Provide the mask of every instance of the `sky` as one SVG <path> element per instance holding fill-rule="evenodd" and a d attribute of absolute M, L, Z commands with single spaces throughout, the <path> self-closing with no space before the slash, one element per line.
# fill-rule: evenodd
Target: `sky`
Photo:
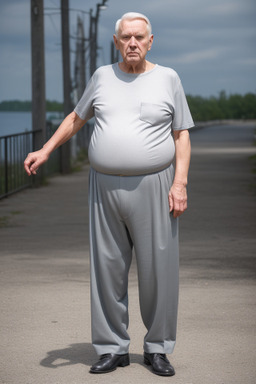
<path fill-rule="evenodd" d="M 148 16 L 152 24 L 154 37 L 153 47 L 147 58 L 151 62 L 170 67 L 176 70 L 181 78 L 186 94 L 199 95 L 204 97 L 217 96 L 223 89 L 228 94 L 256 92 L 256 0 L 107 0 L 107 9 L 101 11 L 98 26 L 98 43 L 100 47 L 98 55 L 98 66 L 110 64 L 110 44 L 114 31 L 114 26 L 117 19 L 126 12 L 134 11 L 143 13 Z M 31 100 L 31 58 L 30 25 L 30 0 L 0 0 L 0 101 L 13 99 L 26 100 Z M 51 8 L 60 8 L 60 0 L 44 0 L 45 14 L 44 24 L 45 34 L 46 99 L 63 101 L 60 12 Z M 70 14 L 70 35 L 74 36 L 76 32 L 77 15 L 83 17 L 85 32 L 88 37 L 89 28 L 89 15 L 78 10 L 87 12 L 91 9 L 96 13 L 96 4 L 102 0 L 69 0 Z M 71 75 L 73 78 L 74 66 L 75 39 L 71 38 Z"/>

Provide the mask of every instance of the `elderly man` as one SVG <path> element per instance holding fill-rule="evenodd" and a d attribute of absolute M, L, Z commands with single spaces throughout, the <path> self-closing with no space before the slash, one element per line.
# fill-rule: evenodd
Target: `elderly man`
<path fill-rule="evenodd" d="M 73 112 L 67 116 L 56 132 L 40 151 L 29 154 L 25 162 L 25 168 L 28 174 L 35 174 L 38 167 L 47 160 L 51 152 L 72 137 L 90 118 L 95 117 L 95 125 L 88 151 L 91 166 L 89 187 L 91 280 L 92 343 L 101 359 L 89 369 L 91 373 L 107 373 L 117 368 L 129 365 L 128 304 L 128 274 L 134 247 L 137 261 L 141 315 L 147 331 L 144 341 L 144 363 L 151 366 L 154 374 L 172 376 L 175 372 L 165 353 L 172 353 L 175 345 L 178 301 L 178 270 L 179 266 L 178 241 L 178 218 L 187 207 L 187 194 L 186 189 L 190 158 L 190 142 L 188 130 L 193 123 L 179 77 L 174 70 L 147 61 L 146 56 L 153 43 L 150 22 L 146 16 L 136 13 L 127 13 L 117 22 L 114 41 L 123 58 L 122 62 L 101 67 L 93 75 L 81 99 Z"/>

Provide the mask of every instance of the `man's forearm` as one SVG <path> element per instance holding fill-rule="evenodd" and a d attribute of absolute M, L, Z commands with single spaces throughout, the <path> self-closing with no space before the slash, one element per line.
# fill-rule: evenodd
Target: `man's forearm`
<path fill-rule="evenodd" d="M 174 136 L 176 156 L 176 160 L 175 173 L 174 183 L 176 184 L 180 184 L 184 186 L 186 186 L 188 181 L 188 174 L 190 162 L 191 152 L 191 146 L 189 134 L 188 130 L 184 130 L 180 131 L 174 131 Z"/>
<path fill-rule="evenodd" d="M 86 121 L 79 118 L 79 116 L 74 112 L 70 113 L 63 121 L 57 130 L 54 134 L 46 143 L 43 148 L 37 151 L 28 154 L 28 155 L 24 162 L 24 166 L 25 170 L 30 177 L 31 174 L 36 175 L 38 169 L 41 165 L 47 161 L 50 155 L 54 150 L 67 141 L 75 134 L 77 133 L 80 128 L 84 125 Z"/>
<path fill-rule="evenodd" d="M 48 154 L 49 155 L 57 148 L 69 140 L 72 136 L 76 134 L 79 130 L 85 123 L 85 121 L 79 118 L 77 114 L 74 112 L 72 112 L 65 118 L 57 130 L 49 140 L 44 144 L 43 148 Z"/>

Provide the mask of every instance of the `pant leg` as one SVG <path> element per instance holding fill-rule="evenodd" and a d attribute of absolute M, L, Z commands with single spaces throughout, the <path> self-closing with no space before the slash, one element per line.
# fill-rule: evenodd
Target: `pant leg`
<path fill-rule="evenodd" d="M 144 350 L 149 353 L 172 353 L 175 346 L 178 302 L 179 270 L 178 225 L 178 220 L 173 218 L 172 214 L 169 213 L 168 194 L 172 183 L 173 173 L 172 167 L 159 173 L 145 176 L 137 187 L 128 187 L 134 191 L 127 200 L 130 204 L 130 210 L 126 220 L 127 225 L 134 245 L 138 268 L 139 290 L 140 305 L 142 318 L 145 325 L 148 331 L 144 340 Z"/>
<path fill-rule="evenodd" d="M 127 293 L 128 283 L 128 272 L 130 267 L 132 254 L 132 243 L 126 227 L 120 216 L 118 191 L 119 191 L 118 177 L 108 175 L 104 175 L 91 170 L 90 175 L 89 208 L 90 244 L 91 268 L 91 304 L 92 326 L 92 342 L 96 352 L 100 355 L 106 353 L 126 354 L 128 351 L 130 340 L 127 332 L 128 324 L 128 297 Z"/>

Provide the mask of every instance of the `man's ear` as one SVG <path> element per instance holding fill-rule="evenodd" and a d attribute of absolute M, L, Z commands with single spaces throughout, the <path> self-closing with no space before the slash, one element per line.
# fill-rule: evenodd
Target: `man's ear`
<path fill-rule="evenodd" d="M 152 46 L 154 37 L 153 34 L 151 34 L 149 42 L 148 51 L 150 51 Z"/>
<path fill-rule="evenodd" d="M 113 35 L 114 43 L 117 50 L 119 50 L 119 46 L 118 41 L 116 35 Z"/>

